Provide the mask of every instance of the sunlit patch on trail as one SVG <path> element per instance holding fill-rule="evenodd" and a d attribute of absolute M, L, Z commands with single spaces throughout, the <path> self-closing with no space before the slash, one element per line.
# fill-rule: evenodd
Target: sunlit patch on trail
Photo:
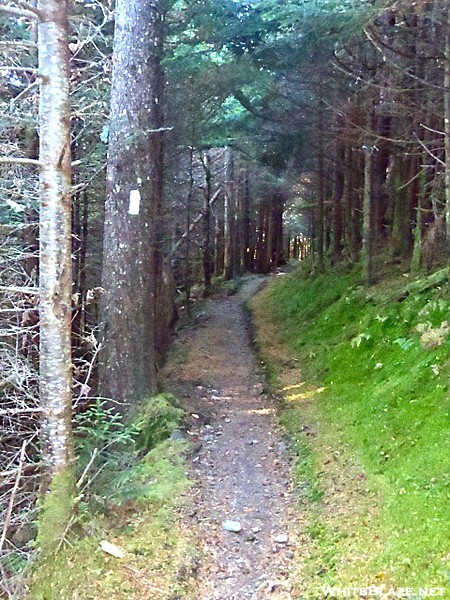
<path fill-rule="evenodd" d="M 254 414 L 264 416 L 262 415 L 274 414 L 275 410 L 276 409 L 270 408 L 266 408 L 262 409 L 254 409 L 246 411 L 244 411 L 248 414 Z"/>
<path fill-rule="evenodd" d="M 294 390 L 300 388 L 305 385 L 305 382 L 299 382 L 301 383 L 286 386 L 281 389 L 282 392 L 285 392 Z"/>
<path fill-rule="evenodd" d="M 312 399 L 316 394 L 323 393 L 326 389 L 326 387 L 322 387 L 320 388 L 316 388 L 310 389 L 301 393 L 293 394 L 286 394 L 285 399 L 290 402 L 295 402 Z"/>

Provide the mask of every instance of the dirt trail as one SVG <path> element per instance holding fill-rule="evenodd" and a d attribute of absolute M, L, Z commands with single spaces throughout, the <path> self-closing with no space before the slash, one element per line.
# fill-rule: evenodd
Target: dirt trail
<path fill-rule="evenodd" d="M 182 360 L 170 365 L 167 370 L 168 386 L 183 399 L 192 415 L 189 434 L 198 448 L 191 467 L 197 482 L 195 510 L 188 519 L 187 526 L 198 531 L 204 552 L 204 559 L 200 569 L 198 599 L 238 600 L 271 598 L 290 599 L 289 569 L 293 559 L 295 542 L 288 528 L 291 501 L 289 468 L 272 401 L 263 391 L 263 378 L 256 358 L 251 348 L 243 304 L 263 283 L 263 278 L 252 278 L 232 297 L 208 302 L 196 327 L 183 332 L 177 342 L 178 354 L 183 354 Z M 234 533 L 222 529 L 222 523 L 227 519 L 240 522 L 243 531 Z M 284 544 L 282 536 L 288 535 L 288 542 Z"/>

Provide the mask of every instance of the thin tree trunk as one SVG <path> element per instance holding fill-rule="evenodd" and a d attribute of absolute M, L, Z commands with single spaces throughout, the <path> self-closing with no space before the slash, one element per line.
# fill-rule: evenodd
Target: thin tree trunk
<path fill-rule="evenodd" d="M 367 286 L 373 284 L 373 241 L 372 216 L 372 148 L 367 145 L 364 154 L 365 158 L 364 177 L 363 217 L 363 234 L 361 256 L 364 272 L 364 278 Z"/>
<path fill-rule="evenodd" d="M 234 171 L 233 158 L 231 149 L 227 148 L 225 155 L 225 161 L 226 179 L 225 186 L 224 209 L 224 273 L 225 279 L 230 280 L 235 276 L 234 267 L 235 263 L 234 256 L 234 233 L 235 225 L 234 188 Z"/>
<path fill-rule="evenodd" d="M 217 207 L 213 212 L 214 222 L 214 274 L 218 276 L 222 274 L 224 269 L 223 262 L 223 223 L 221 220 Z"/>
<path fill-rule="evenodd" d="M 205 175 L 204 206 L 203 211 L 203 239 L 202 243 L 203 265 L 203 284 L 204 288 L 203 292 L 205 297 L 208 295 L 211 284 L 212 269 L 211 252 L 211 245 L 210 241 L 211 237 L 211 181 L 212 177 L 211 172 L 211 158 L 209 152 L 206 152 L 202 161 L 204 169 Z"/>
<path fill-rule="evenodd" d="M 250 240 L 251 221 L 250 212 L 250 183 L 248 167 L 246 165 L 244 176 L 243 205 L 243 255 L 242 260 L 245 273 L 246 272 L 250 272 L 252 267 Z"/>
<path fill-rule="evenodd" d="M 333 222 L 333 246 L 332 251 L 333 259 L 337 261 L 340 259 L 342 252 L 341 242 L 343 233 L 343 212 L 342 201 L 344 193 L 344 187 L 345 183 L 344 174 L 344 167 L 346 158 L 345 147 L 344 143 L 338 142 L 337 146 L 336 157 L 335 176 L 333 200 L 332 218 Z"/>
<path fill-rule="evenodd" d="M 445 155 L 445 196 L 446 202 L 445 206 L 446 232 L 447 260 L 450 265 L 450 176 L 450 8 L 447 6 L 446 25 L 446 32 L 445 37 L 446 41 L 445 50 L 445 61 L 444 66 L 445 70 L 444 81 L 444 133 Z"/>
<path fill-rule="evenodd" d="M 283 221 L 284 201 L 283 192 L 277 191 L 272 198 L 271 207 L 271 225 L 270 262 L 271 268 L 276 268 L 285 263 L 284 248 Z"/>
<path fill-rule="evenodd" d="M 72 284 L 71 233 L 71 171 L 69 73 L 67 4 L 65 0 L 42 0 L 38 6 L 45 18 L 39 23 L 38 46 L 41 87 L 39 117 L 40 139 L 40 276 L 40 398 L 42 413 L 41 438 L 43 460 L 45 464 L 44 489 L 51 490 L 43 505 L 39 526 L 38 544 L 45 550 L 54 550 L 63 535 L 69 521 L 71 510 L 70 498 L 72 491 L 74 454 L 71 421 L 72 379 L 71 342 L 71 306 Z"/>
<path fill-rule="evenodd" d="M 317 258 L 317 268 L 321 274 L 324 270 L 324 214 L 325 192 L 324 151 L 324 104 L 322 98 L 322 84 L 320 90 L 319 115 L 319 153 L 318 160 L 319 178 L 318 201 L 316 221 Z"/>
<path fill-rule="evenodd" d="M 190 262 L 191 240 L 191 208 L 194 182 L 193 173 L 193 147 L 190 148 L 189 163 L 189 188 L 187 200 L 186 223 L 186 244 L 185 263 L 184 286 L 185 299 L 187 316 L 190 316 L 191 312 L 190 300 L 191 286 L 191 271 Z"/>

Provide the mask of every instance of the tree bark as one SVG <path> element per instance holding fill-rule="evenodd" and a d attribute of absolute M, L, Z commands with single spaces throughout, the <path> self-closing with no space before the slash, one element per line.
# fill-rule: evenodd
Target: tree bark
<path fill-rule="evenodd" d="M 202 244 L 203 266 L 203 290 L 205 298 L 208 295 L 211 284 L 212 271 L 211 248 L 211 182 L 212 178 L 211 171 L 211 158 L 209 152 L 206 152 L 202 160 L 205 174 L 204 206 L 203 209 L 203 237 Z"/>
<path fill-rule="evenodd" d="M 364 177 L 363 215 L 363 235 L 361 256 L 364 272 L 364 277 L 366 285 L 371 285 L 373 282 L 373 234 L 372 211 L 372 148 L 366 145 L 364 153 L 365 158 Z"/>
<path fill-rule="evenodd" d="M 444 66 L 445 70 L 444 79 L 444 133 L 445 155 L 445 208 L 446 230 L 447 261 L 450 265 L 450 8 L 447 7 L 446 13 L 445 56 Z"/>
<path fill-rule="evenodd" d="M 333 243 L 332 252 L 333 258 L 336 262 L 341 258 L 342 250 L 341 242 L 343 233 L 343 210 L 342 203 L 344 192 L 344 187 L 345 183 L 344 172 L 346 156 L 345 149 L 345 145 L 341 142 L 337 142 L 336 155 L 335 175 L 332 212 L 333 230 Z"/>
<path fill-rule="evenodd" d="M 42 506 L 39 525 L 38 543 L 44 551 L 53 551 L 60 540 L 70 519 L 71 509 L 70 499 L 74 482 L 72 469 L 74 458 L 71 418 L 72 384 L 71 339 L 71 311 L 72 281 L 71 248 L 71 173 L 69 75 L 67 0 L 43 0 L 37 5 L 43 17 L 39 24 L 38 44 L 39 68 L 41 75 L 39 116 L 41 170 L 40 175 L 40 274 L 39 278 L 40 296 L 40 400 L 42 412 L 41 438 L 42 456 L 45 466 L 43 490 L 49 492 Z"/>
<path fill-rule="evenodd" d="M 59 0 L 47 0 L 38 8 L 45 13 L 45 19 L 39 24 L 39 69 L 42 75 L 39 117 L 40 137 L 40 161 L 42 165 L 40 176 L 40 392 L 43 413 L 42 426 L 44 460 L 50 476 L 57 474 L 74 458 L 71 434 L 71 388 L 72 384 L 71 363 L 71 291 L 72 281 L 71 258 L 71 171 L 69 77 L 67 37 L 67 2 Z"/>
<path fill-rule="evenodd" d="M 317 267 L 320 274 L 325 271 L 324 257 L 324 215 L 325 193 L 324 150 L 324 105 L 322 97 L 322 85 L 320 86 L 319 117 L 319 136 L 318 175 L 319 179 L 318 190 L 318 200 L 316 220 L 317 259 Z"/>
<path fill-rule="evenodd" d="M 158 37 L 158 4 L 136 0 L 118 0 L 116 6 L 111 103 L 110 132 L 107 172 L 107 195 L 105 215 L 102 286 L 105 290 L 102 301 L 102 314 L 104 347 L 100 373 L 100 387 L 102 395 L 124 403 L 138 404 L 156 390 L 155 371 L 155 283 L 154 248 L 156 236 L 154 220 L 158 210 L 160 187 L 154 153 L 157 141 L 152 137 L 161 133 L 153 130 L 160 124 L 154 108 L 162 100 L 155 95 L 155 80 L 158 76 L 158 64 L 154 54 L 159 52 Z"/>
<path fill-rule="evenodd" d="M 225 155 L 225 165 L 226 175 L 224 201 L 224 275 L 226 280 L 231 280 L 234 276 L 235 259 L 234 255 L 235 245 L 235 200 L 234 177 L 234 169 L 233 158 L 231 149 L 227 148 Z"/>

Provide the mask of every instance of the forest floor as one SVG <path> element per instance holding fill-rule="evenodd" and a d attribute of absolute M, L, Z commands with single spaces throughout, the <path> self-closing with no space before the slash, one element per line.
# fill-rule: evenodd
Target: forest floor
<path fill-rule="evenodd" d="M 51 563 L 35 571 L 30 600 L 123 600 L 256 600 L 321 599 L 340 596 L 336 589 L 378 588 L 377 599 L 390 600 L 406 589 L 418 590 L 409 599 L 432 595 L 450 599 L 448 539 L 448 363 L 450 339 L 447 316 L 450 309 L 446 270 L 413 279 L 396 273 L 369 290 L 361 286 L 358 272 L 331 273 L 313 278 L 299 268 L 290 274 L 244 278 L 236 294 L 234 282 L 200 305 L 193 321 L 179 331 L 160 379 L 164 389 L 173 393 L 149 398 L 138 427 L 146 438 L 154 436 L 148 452 L 136 443 L 136 430 L 119 424 L 104 434 L 103 444 L 108 448 L 113 434 L 116 446 L 98 465 L 93 487 L 80 503 L 79 528 L 85 535 L 73 535 Z M 227 520 L 240 525 L 238 533 L 223 527 Z M 121 552 L 104 551 L 105 540 Z"/>
<path fill-rule="evenodd" d="M 293 529 L 293 501 L 291 495 L 291 475 L 286 447 L 273 400 L 267 392 L 261 366 L 251 347 L 250 325 L 244 305 L 264 284 L 265 278 L 252 277 L 246 281 L 235 295 L 206 302 L 195 326 L 187 328 L 179 335 L 165 373 L 168 388 L 182 400 L 189 414 L 188 434 L 196 448 L 192 463 L 192 475 L 196 482 L 194 507 L 186 519 L 186 527 L 199 533 L 202 558 L 198 578 L 197 597 L 206 600 L 238 600 L 264 598 L 291 598 L 290 568 L 295 556 L 296 541 Z M 227 520 L 239 523 L 242 529 L 238 532 L 224 530 L 223 525 Z"/>

